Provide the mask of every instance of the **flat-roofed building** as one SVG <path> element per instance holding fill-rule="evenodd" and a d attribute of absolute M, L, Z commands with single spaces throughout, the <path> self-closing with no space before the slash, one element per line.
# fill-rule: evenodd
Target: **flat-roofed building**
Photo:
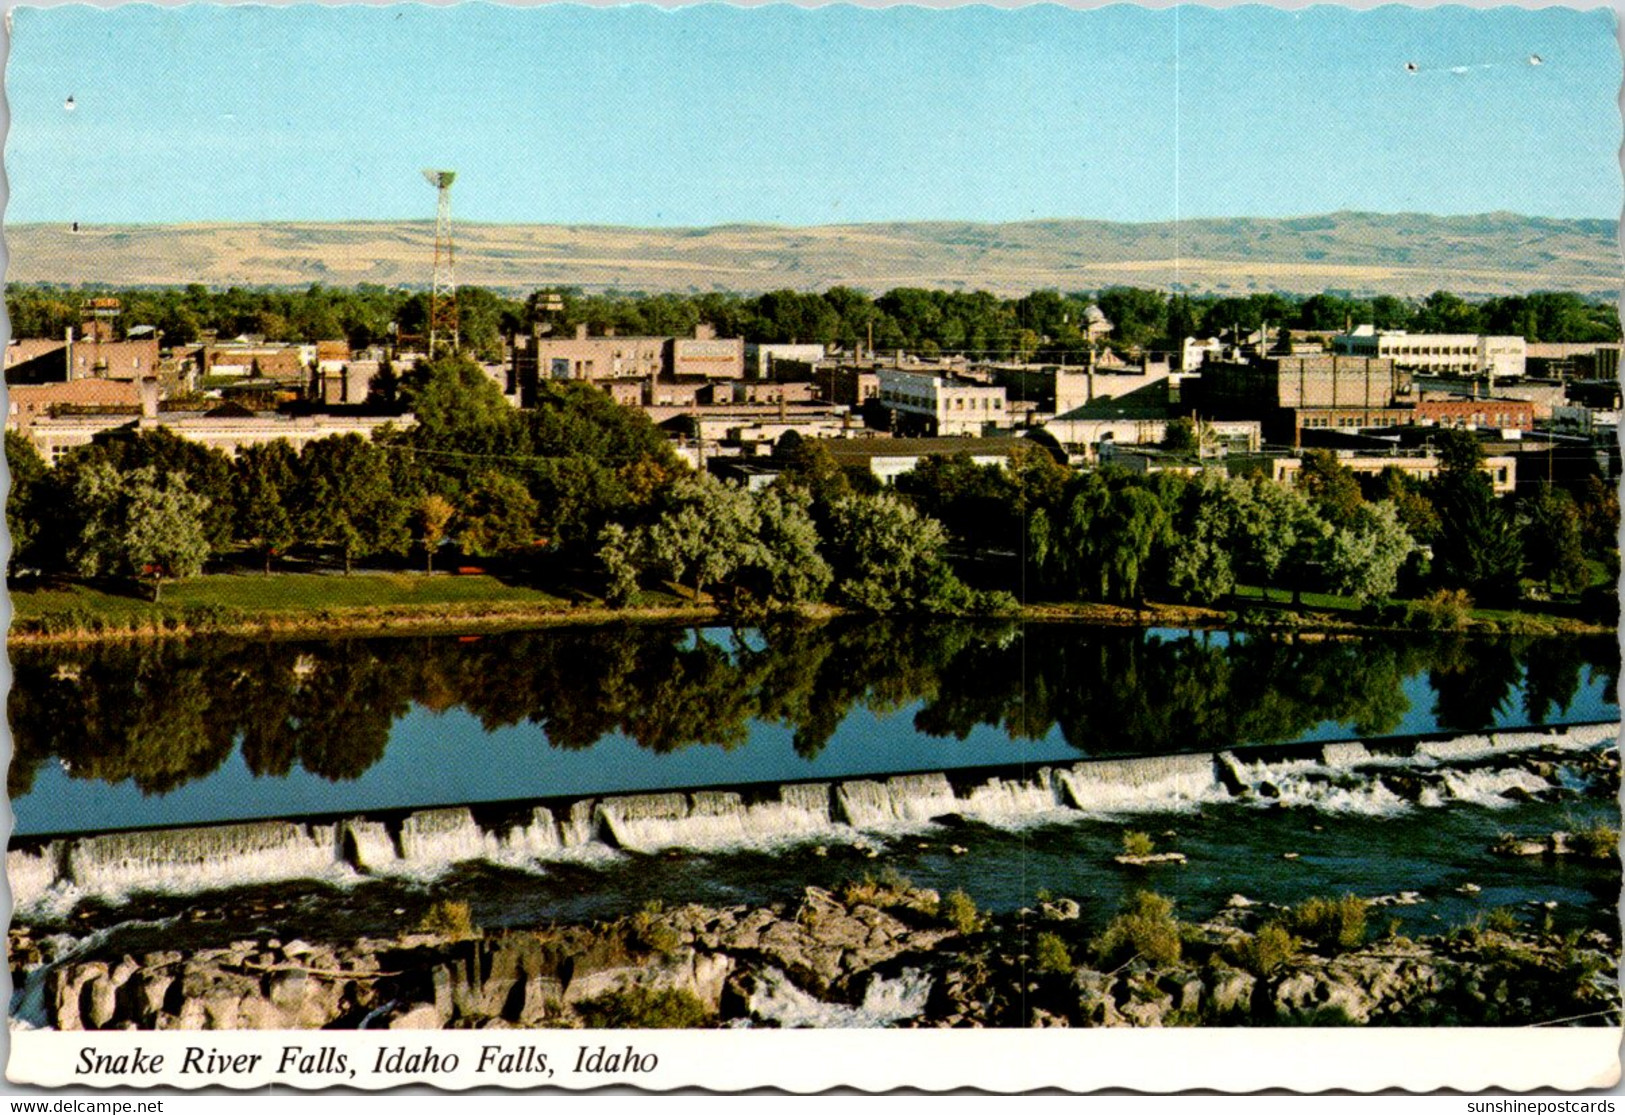
<path fill-rule="evenodd" d="M 815 365 L 825 357 L 825 348 L 822 344 L 752 343 L 744 346 L 745 377 L 755 379 L 811 379 L 805 372 L 808 366 Z"/>
<path fill-rule="evenodd" d="M 1412 375 L 1385 358 L 1323 355 L 1258 357 L 1245 362 L 1211 361 L 1204 365 L 1200 376 L 1187 381 L 1183 389 L 1197 412 L 1204 418 L 1259 420 L 1267 440 L 1297 445 L 1302 428 L 1338 428 L 1351 429 L 1408 424 L 1412 419 Z"/>
<path fill-rule="evenodd" d="M 139 414 L 142 401 L 141 384 L 131 380 L 85 379 L 81 380 L 33 385 L 15 385 L 8 388 L 8 411 L 5 424 L 7 429 L 27 433 L 37 419 L 47 419 L 55 414 L 68 412 L 131 415 Z"/>
<path fill-rule="evenodd" d="M 965 382 L 940 374 L 881 368 L 877 370 L 880 403 L 895 415 L 897 431 L 937 437 L 982 435 L 990 430 L 1008 426 L 1005 388 Z"/>
<path fill-rule="evenodd" d="M 709 326 L 699 325 L 693 338 L 655 336 L 589 335 L 586 325 L 578 325 L 573 336 L 555 336 L 543 332 L 540 324 L 512 338 L 510 348 L 510 380 L 506 394 L 518 394 L 522 406 L 533 406 L 538 383 L 545 381 L 621 381 L 637 379 L 653 384 L 657 380 L 736 380 L 744 377 L 744 342 L 739 339 L 718 339 Z"/>
<path fill-rule="evenodd" d="M 673 338 L 668 342 L 667 353 L 668 374 L 680 380 L 693 378 L 738 380 L 744 377 L 745 368 L 744 341 L 737 338 L 717 338 L 710 327 L 702 325 L 696 329 L 696 336 L 692 338 Z"/>
<path fill-rule="evenodd" d="M 342 415 L 315 414 L 298 416 L 268 412 L 245 412 L 233 406 L 215 413 L 192 411 L 165 411 L 155 415 L 66 414 L 36 418 L 27 434 L 48 463 L 54 463 L 74 448 L 90 444 L 97 435 L 125 427 L 143 431 L 160 428 L 233 457 L 245 446 L 287 440 L 296 451 L 312 440 L 354 433 L 370 439 L 376 431 L 389 424 L 401 429 L 415 424 L 414 416 Z"/>
<path fill-rule="evenodd" d="M 1379 331 L 1369 326 L 1361 326 L 1351 333 L 1333 336 L 1333 353 L 1391 360 L 1396 368 L 1412 372 L 1458 376 L 1520 377 L 1525 374 L 1527 349 L 1524 337 L 1469 334 L 1424 334 L 1401 331 Z"/>
<path fill-rule="evenodd" d="M 1464 398 L 1457 396 L 1439 397 L 1424 393 L 1414 406 L 1415 419 L 1418 424 L 1476 429 L 1486 428 L 1532 430 L 1534 426 L 1534 404 L 1527 400 L 1500 398 Z"/>
<path fill-rule="evenodd" d="M 890 483 L 897 477 L 913 470 L 923 460 L 932 455 L 946 456 L 967 455 L 973 463 L 980 465 L 1005 465 L 1017 453 L 1030 450 L 1047 451 L 1043 446 L 1024 438 L 983 437 L 882 438 L 839 439 L 827 442 L 830 456 L 838 465 L 864 467 L 884 483 Z"/>
<path fill-rule="evenodd" d="M 1431 455 L 1366 455 L 1338 452 L 1338 464 L 1358 475 L 1377 476 L 1390 467 L 1414 479 L 1429 479 L 1437 475 L 1441 466 L 1438 458 Z M 1516 487 L 1516 458 L 1509 455 L 1486 456 L 1480 467 L 1490 481 L 1494 492 L 1502 495 L 1511 493 Z M 1295 456 L 1271 457 L 1271 477 L 1278 483 L 1296 483 L 1302 467 L 1302 459 Z"/>

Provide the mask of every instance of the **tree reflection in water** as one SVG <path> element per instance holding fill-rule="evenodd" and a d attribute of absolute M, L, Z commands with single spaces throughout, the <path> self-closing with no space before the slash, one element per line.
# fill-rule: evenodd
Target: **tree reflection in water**
<path fill-rule="evenodd" d="M 1082 755 L 1194 750 L 1293 739 L 1329 720 L 1360 736 L 1393 733 L 1412 709 L 1405 681 L 1426 678 L 1438 731 L 1477 731 L 1510 714 L 1538 724 L 1564 715 L 1580 693 L 1586 672 L 1613 691 L 1620 651 L 1610 637 L 1487 640 L 1395 638 L 1286 639 L 1207 632 L 1130 631 L 1052 624 L 847 620 L 735 630 L 637 626 L 546 630 L 468 637 L 357 638 L 322 641 L 208 639 L 87 647 L 15 648 L 9 710 L 15 747 L 8 785 L 13 798 L 28 792 L 39 764 L 59 759 L 73 778 L 132 783 L 147 794 L 162 793 L 217 770 L 240 744 L 244 764 L 257 776 L 285 776 L 297 767 L 333 782 L 358 778 L 381 758 L 396 723 L 413 707 L 467 710 L 489 731 L 526 722 L 542 728 L 547 746 L 583 750 L 616 733 L 657 754 L 694 746 L 739 747 L 758 723 L 788 728 L 802 757 L 816 757 L 853 710 L 887 715 L 917 704 L 914 727 L 926 736 L 959 738 L 988 725 L 1014 739 L 1041 739 L 1055 730 Z"/>

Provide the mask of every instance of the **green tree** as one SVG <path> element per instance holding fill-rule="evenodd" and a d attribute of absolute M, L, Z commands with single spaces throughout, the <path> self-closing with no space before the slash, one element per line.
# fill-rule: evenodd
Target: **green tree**
<path fill-rule="evenodd" d="M 237 540 L 249 546 L 261 556 L 266 574 L 270 574 L 272 558 L 287 550 L 297 538 L 291 503 L 295 496 L 297 457 L 285 439 L 270 443 L 242 447 L 232 466 L 233 494 L 236 504 L 234 533 Z"/>
<path fill-rule="evenodd" d="M 1284 581 L 1289 583 L 1296 603 L 1307 579 L 1324 559 L 1324 547 L 1332 531 L 1300 489 L 1283 485 L 1267 479 L 1260 479 L 1252 485 L 1252 500 L 1247 504 L 1248 519 L 1240 535 L 1241 565 L 1265 590 Z"/>
<path fill-rule="evenodd" d="M 1384 502 L 1376 504 L 1361 504 L 1344 524 L 1335 529 L 1327 549 L 1326 572 L 1335 589 L 1362 602 L 1391 597 L 1397 587 L 1399 572 L 1416 548 L 1415 542 L 1400 522 L 1394 504 Z"/>
<path fill-rule="evenodd" d="M 1166 297 L 1159 291 L 1138 288 L 1117 286 L 1102 290 L 1097 297 L 1097 306 L 1113 324 L 1113 337 L 1125 345 L 1138 348 L 1149 347 L 1154 341 L 1168 334 L 1168 305 Z"/>
<path fill-rule="evenodd" d="M 1523 501 L 1521 510 L 1524 560 L 1528 576 L 1544 582 L 1551 593 L 1577 593 L 1590 583 L 1590 570 L 1585 557 L 1580 512 L 1569 493 L 1544 482 L 1538 490 Z"/>
<path fill-rule="evenodd" d="M 1620 569 L 1619 533 L 1620 529 L 1620 505 L 1617 488 L 1596 476 L 1589 476 L 1583 485 L 1578 507 L 1580 518 L 1584 550 L 1587 556 L 1601 563 L 1608 582 L 1617 581 Z"/>
<path fill-rule="evenodd" d="M 452 504 L 441 495 L 430 493 L 419 498 L 412 506 L 411 525 L 425 552 L 425 570 L 432 573 L 434 557 L 442 541 L 446 538 L 448 528 L 456 512 Z"/>
<path fill-rule="evenodd" d="M 1522 541 L 1514 518 L 1499 505 L 1486 478 L 1476 473 L 1467 476 L 1441 477 L 1432 500 L 1438 512 L 1440 525 L 1433 547 L 1432 571 L 1438 582 L 1446 587 L 1466 589 L 1478 600 L 1505 600 L 1515 596 L 1523 555 Z"/>
<path fill-rule="evenodd" d="M 455 537 L 458 545 L 467 553 L 486 558 L 522 551 L 530 547 L 536 539 L 537 504 L 523 484 L 516 479 L 497 472 L 484 472 L 476 480 L 460 509 Z"/>
<path fill-rule="evenodd" d="M 1338 462 L 1335 454 L 1328 450 L 1316 449 L 1304 453 L 1297 482 L 1322 518 L 1335 529 L 1346 528 L 1353 524 L 1364 503 L 1359 483 L 1352 471 Z"/>
<path fill-rule="evenodd" d="M 72 488 L 73 516 L 81 528 L 70 558 L 80 576 L 124 576 L 153 579 L 155 601 L 159 598 L 164 577 L 185 578 L 199 573 L 210 552 L 204 522 L 207 500 L 188 489 L 185 476 L 177 473 L 161 479 L 150 465 L 122 473 L 105 461 L 93 461 L 76 470 Z"/>
<path fill-rule="evenodd" d="M 327 542 L 340 549 L 346 574 L 350 571 L 356 556 L 405 552 L 411 539 L 406 524 L 408 502 L 395 483 L 386 451 L 354 433 L 311 441 L 302 448 L 299 464 L 301 480 L 300 529 L 306 537 Z"/>
<path fill-rule="evenodd" d="M 68 455 L 68 462 L 103 460 L 122 473 L 149 466 L 160 476 L 185 475 L 189 490 L 206 499 L 205 530 L 211 551 L 222 551 L 230 545 L 233 535 L 233 488 L 230 462 L 222 452 L 181 437 L 165 427 L 149 430 L 138 430 L 132 425 L 94 436 L 92 444 Z"/>
<path fill-rule="evenodd" d="M 834 591 L 837 601 L 872 612 L 911 611 L 965 611 L 976 605 L 974 595 L 955 576 L 946 561 L 947 533 L 940 523 L 920 514 L 909 502 L 891 492 L 872 495 L 851 495 L 835 502 L 824 549 L 834 574 Z"/>
<path fill-rule="evenodd" d="M 60 510 L 50 472 L 41 456 L 28 437 L 8 429 L 5 433 L 5 457 L 10 476 L 10 487 L 6 504 L 6 519 L 11 542 L 11 564 L 13 568 L 20 564 L 50 565 L 48 550 L 56 547 L 41 547 L 42 540 L 48 538 L 49 524 L 59 518 Z"/>
<path fill-rule="evenodd" d="M 696 595 L 710 592 L 728 605 L 792 603 L 820 598 L 830 581 L 830 570 L 818 550 L 818 535 L 810 514 L 810 497 L 798 488 L 771 487 L 755 494 L 703 474 L 678 479 L 665 495 L 660 515 L 649 525 L 634 532 L 615 525 L 601 533 L 599 556 L 610 578 L 610 597 L 622 601 L 632 594 L 639 574 L 646 570 L 691 588 Z"/>
<path fill-rule="evenodd" d="M 1200 449 L 1200 440 L 1196 424 L 1191 418 L 1181 417 L 1168 422 L 1162 444 L 1162 448 L 1170 453 L 1188 456 L 1196 456 Z"/>
<path fill-rule="evenodd" d="M 1182 599 L 1211 603 L 1234 591 L 1243 534 L 1252 518 L 1252 491 L 1247 482 L 1209 469 L 1188 481 L 1173 477 L 1163 483 L 1162 498 L 1170 513 L 1170 527 L 1164 579 L 1168 587 Z"/>

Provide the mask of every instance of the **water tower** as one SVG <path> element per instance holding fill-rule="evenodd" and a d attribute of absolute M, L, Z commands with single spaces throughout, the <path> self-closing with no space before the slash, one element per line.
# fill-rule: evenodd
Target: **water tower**
<path fill-rule="evenodd" d="M 437 190 L 438 198 L 435 233 L 435 250 L 434 267 L 428 314 L 429 354 L 432 359 L 444 346 L 455 352 L 459 346 L 458 322 L 450 200 L 450 189 L 457 173 L 450 170 L 423 169 L 422 175 Z"/>

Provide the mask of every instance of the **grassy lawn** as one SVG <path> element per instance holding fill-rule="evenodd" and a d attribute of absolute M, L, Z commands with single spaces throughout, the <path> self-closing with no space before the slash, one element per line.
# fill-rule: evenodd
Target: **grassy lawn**
<path fill-rule="evenodd" d="M 567 608 L 569 600 L 537 589 L 509 585 L 487 575 L 443 575 L 360 573 L 349 576 L 293 573 L 268 575 L 211 574 L 164 586 L 160 604 L 79 584 L 11 592 L 15 618 L 25 620 L 74 611 L 114 619 L 213 607 L 229 609 L 249 615 L 280 614 L 356 608 L 458 607 L 496 604 Z"/>
<path fill-rule="evenodd" d="M 1235 602 L 1242 605 L 1256 603 L 1263 605 L 1290 608 L 1293 599 L 1291 592 L 1278 589 L 1269 590 L 1267 597 L 1264 590 L 1258 587 L 1238 585 L 1232 595 Z M 1300 597 L 1302 607 L 1307 610 L 1351 612 L 1358 611 L 1362 606 L 1353 598 L 1321 593 L 1303 592 Z"/>

